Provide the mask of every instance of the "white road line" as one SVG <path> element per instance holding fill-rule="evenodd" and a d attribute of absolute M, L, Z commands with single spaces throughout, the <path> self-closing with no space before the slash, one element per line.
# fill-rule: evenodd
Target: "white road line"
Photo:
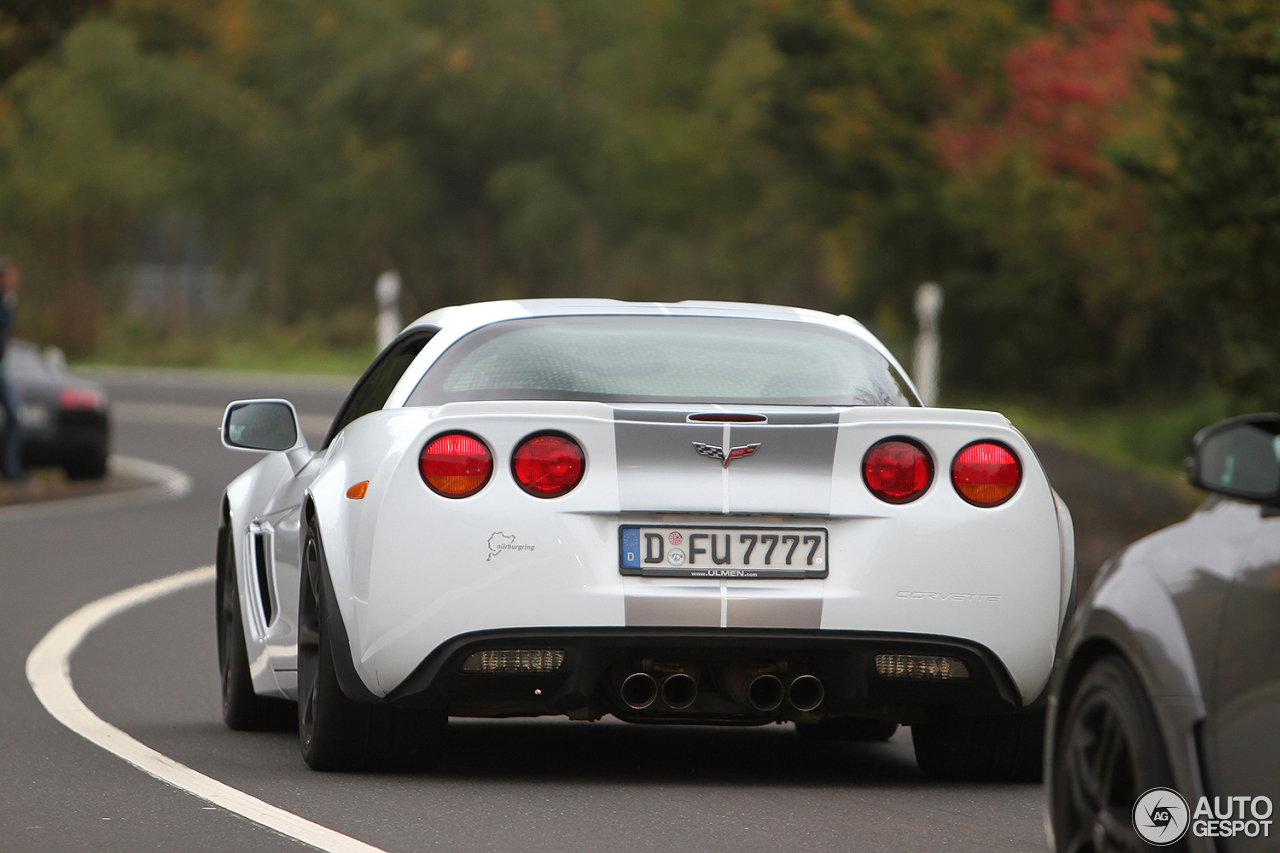
<path fill-rule="evenodd" d="M 108 458 L 109 469 L 114 474 L 153 482 L 152 486 L 77 497 L 72 497 L 0 507 L 0 522 L 59 516 L 92 511 L 100 511 L 180 499 L 190 493 L 193 485 L 190 476 L 178 469 L 152 461 L 115 455 Z"/>
<path fill-rule="evenodd" d="M 158 779 L 291 838 L 330 853 L 380 853 L 384 851 L 272 805 L 200 773 L 152 749 L 95 715 L 76 694 L 69 674 L 72 654 L 91 631 L 120 613 L 153 600 L 198 585 L 214 581 L 215 567 L 206 566 L 139 585 L 87 604 L 57 624 L 32 650 L 26 661 L 26 676 L 37 697 L 54 718 L 81 736 Z"/>

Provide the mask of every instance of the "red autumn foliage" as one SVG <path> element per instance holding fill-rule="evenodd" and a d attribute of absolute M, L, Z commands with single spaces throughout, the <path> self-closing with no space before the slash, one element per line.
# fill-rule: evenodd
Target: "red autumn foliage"
<path fill-rule="evenodd" d="M 1089 183 L 1107 180 L 1113 173 L 1113 165 L 1100 154 L 1103 146 L 1121 127 L 1123 108 L 1134 100 L 1144 73 L 1143 63 L 1156 49 L 1154 26 L 1171 18 L 1170 8 L 1156 0 L 1053 0 L 1049 32 L 1012 49 L 1005 62 L 1009 96 L 998 104 L 989 95 L 977 94 L 983 118 L 967 121 L 952 119 L 938 123 L 934 130 L 934 140 L 943 163 L 953 172 L 962 173 L 1007 157 L 1015 147 L 1030 141 L 1046 174 L 1067 174 Z"/>

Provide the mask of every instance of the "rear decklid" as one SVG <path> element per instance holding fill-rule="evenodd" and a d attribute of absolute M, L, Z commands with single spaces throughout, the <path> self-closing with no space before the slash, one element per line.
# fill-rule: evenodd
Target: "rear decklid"
<path fill-rule="evenodd" d="M 944 477 L 955 453 L 973 441 L 992 439 L 1010 446 L 1037 481 L 1039 467 L 1029 447 L 1003 416 L 989 412 L 908 407 L 759 407 L 747 408 L 621 405 L 614 407 L 619 509 L 624 512 L 667 512 L 725 514 L 824 515 L 875 514 L 889 506 L 873 499 L 862 482 L 862 457 L 874 443 L 898 436 L 921 442 L 931 456 L 935 483 Z"/>
<path fill-rule="evenodd" d="M 722 407 L 654 406 L 622 405 L 615 407 L 615 433 L 620 511 L 626 512 L 769 513 L 823 515 L 829 512 L 840 411 L 829 407 L 764 407 L 729 411 Z"/>

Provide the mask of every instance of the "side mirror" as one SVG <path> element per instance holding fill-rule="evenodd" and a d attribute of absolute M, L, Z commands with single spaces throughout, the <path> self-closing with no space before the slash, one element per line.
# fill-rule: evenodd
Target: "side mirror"
<path fill-rule="evenodd" d="M 236 401 L 230 403 L 225 411 L 220 432 L 224 446 L 234 449 L 257 451 L 290 451 L 306 447 L 298 416 L 292 404 L 287 401 L 278 399 Z"/>
<path fill-rule="evenodd" d="M 1223 495 L 1257 503 L 1280 504 L 1280 414 L 1253 414 L 1230 419 L 1200 430 L 1193 438 L 1193 456 L 1188 460 L 1187 479 L 1193 486 Z"/>

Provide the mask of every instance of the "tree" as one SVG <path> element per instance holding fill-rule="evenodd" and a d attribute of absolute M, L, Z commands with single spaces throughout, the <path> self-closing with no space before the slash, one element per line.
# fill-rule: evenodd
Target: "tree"
<path fill-rule="evenodd" d="M 17 70 L 54 47 L 71 27 L 87 13 L 105 7 L 109 0 L 61 0 L 57 3 L 43 0 L 0 0 L 0 84 L 9 79 Z"/>
<path fill-rule="evenodd" d="M 971 227 L 988 264 L 955 274 L 950 321 L 958 356 L 976 376 L 1021 390 L 1086 399 L 1130 400 L 1135 388 L 1185 386 L 1191 366 L 1176 337 L 1182 326 L 1169 298 L 1146 188 L 1125 166 L 1157 161 L 1168 152 L 1162 103 L 1146 65 L 1160 51 L 1155 29 L 1170 16 L 1165 5 L 1147 0 L 1054 0 L 1046 29 L 1009 49 L 1002 92 L 957 81 L 950 113 L 934 125 L 931 138 L 950 175 L 945 201 L 954 220 Z"/>
<path fill-rule="evenodd" d="M 1174 0 L 1169 37 L 1180 53 L 1162 67 L 1175 84 L 1172 106 L 1177 164 L 1164 171 L 1167 191 L 1162 197 L 1173 237 L 1173 262 L 1184 272 L 1181 295 L 1197 314 L 1219 377 L 1244 409 L 1280 406 L 1280 237 L 1280 4 L 1275 0 Z"/>

